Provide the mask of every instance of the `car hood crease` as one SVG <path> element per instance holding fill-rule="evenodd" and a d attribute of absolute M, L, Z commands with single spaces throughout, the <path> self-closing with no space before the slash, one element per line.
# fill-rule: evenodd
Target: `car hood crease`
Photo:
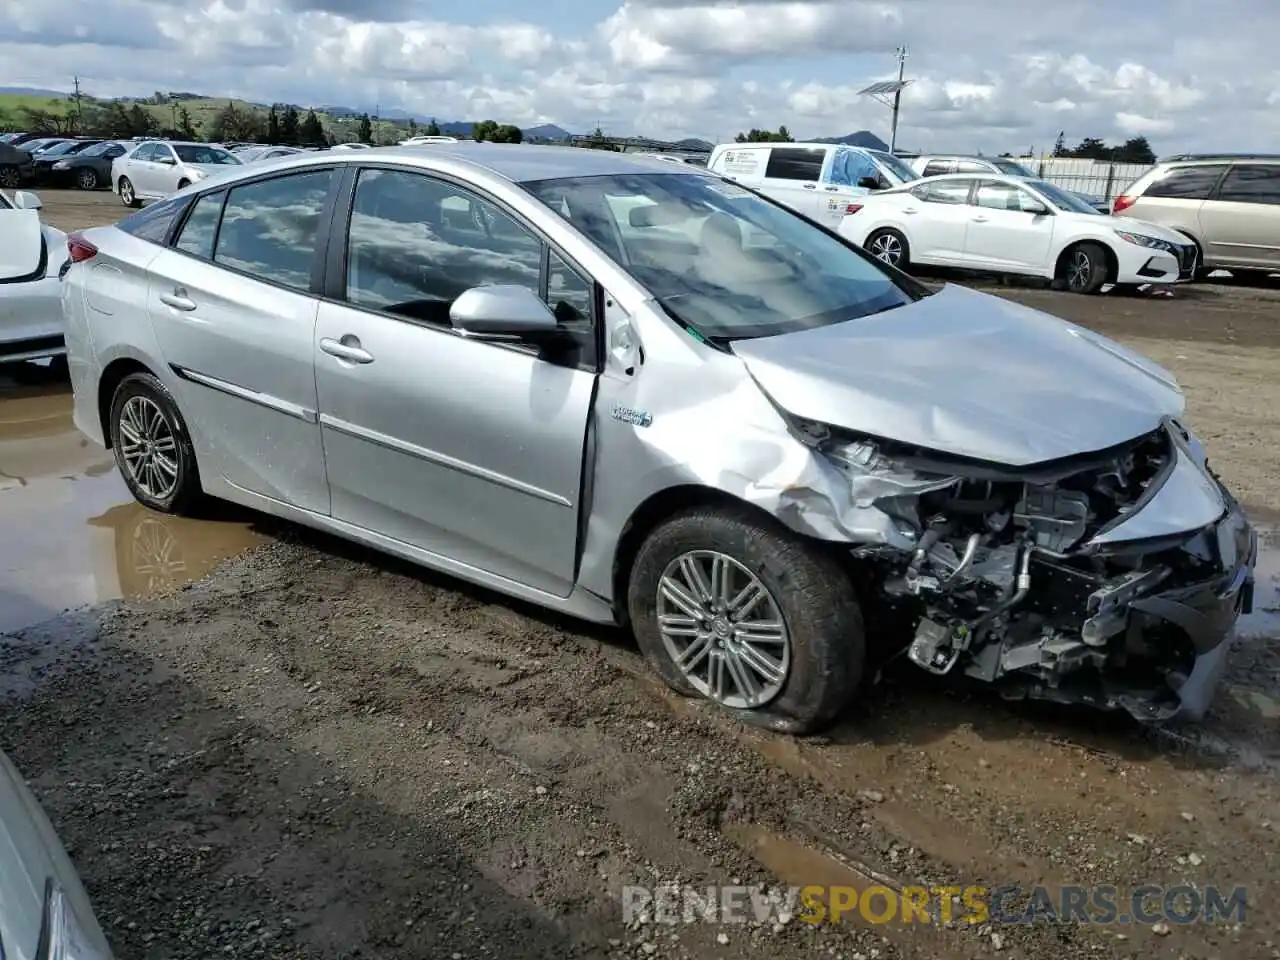
<path fill-rule="evenodd" d="M 949 285 L 938 292 L 906 306 L 859 319 L 784 335 L 733 342 L 733 349 L 772 401 L 793 415 L 862 434 L 894 440 L 946 454 L 1005 465 L 1022 466 L 1104 449 L 1153 431 L 1165 416 L 1180 416 L 1185 402 L 1170 373 L 1125 347 L 1078 326 L 1000 298 Z"/>

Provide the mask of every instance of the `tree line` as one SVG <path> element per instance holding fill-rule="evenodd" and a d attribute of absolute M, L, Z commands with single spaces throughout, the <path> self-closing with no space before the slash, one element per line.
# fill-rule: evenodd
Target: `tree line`
<path fill-rule="evenodd" d="M 1060 131 L 1055 142 L 1052 157 L 1089 159 L 1121 163 L 1154 164 L 1157 158 L 1145 136 L 1137 136 L 1129 138 L 1119 145 L 1109 145 L 1099 138 L 1091 137 L 1083 138 L 1076 147 L 1067 147 L 1064 134 Z"/>

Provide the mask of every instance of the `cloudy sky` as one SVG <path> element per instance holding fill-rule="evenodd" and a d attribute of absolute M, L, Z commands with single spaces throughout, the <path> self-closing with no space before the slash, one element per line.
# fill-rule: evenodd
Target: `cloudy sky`
<path fill-rule="evenodd" d="M 578 133 L 599 124 L 608 132 L 728 139 L 744 127 L 786 124 L 799 136 L 839 135 L 867 127 L 888 140 L 888 109 L 855 95 L 865 84 L 895 75 L 894 46 L 909 45 L 908 76 L 915 80 L 904 97 L 899 147 L 924 150 L 1043 151 L 1062 129 L 1070 143 L 1090 135 L 1113 140 L 1144 133 L 1159 153 L 1190 149 L 1280 149 L 1280 19 L 1273 0 L 1062 0 L 1039 4 L 1018 0 L 860 0 L 692 3 L 688 0 L 390 0 L 96 0 L 0 0 L 0 85 L 67 88 L 77 72 L 88 92 L 109 97 L 172 89 L 253 99 L 372 108 L 377 102 L 447 119 L 494 119 L 526 126 L 551 121 Z"/>

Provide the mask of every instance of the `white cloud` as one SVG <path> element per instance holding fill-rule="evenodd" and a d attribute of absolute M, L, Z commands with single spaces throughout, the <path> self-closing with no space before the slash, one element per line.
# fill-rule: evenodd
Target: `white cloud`
<path fill-rule="evenodd" d="M 894 77 L 893 46 L 906 40 L 911 47 L 898 143 L 906 148 L 998 151 L 1050 145 L 1060 130 L 1068 140 L 1149 136 L 1158 150 L 1280 148 L 1280 68 L 1274 62 L 1280 31 L 1272 0 L 1232 0 L 1207 15 L 1201 0 L 1162 0 L 1154 29 L 1150 4 L 1068 0 L 1029 9 L 1023 0 L 986 0 L 976 7 L 943 0 L 745 0 L 695 3 L 672 0 L 582 0 L 571 8 L 496 0 L 460 8 L 407 0 L 99 0 L 90 19 L 79 0 L 0 0 L 0 83 L 67 90 L 75 73 L 98 95 L 143 94 L 168 89 L 315 105 L 396 106 L 443 119 L 495 119 L 527 125 L 553 121 L 569 129 L 727 138 L 743 128 L 785 124 L 799 135 L 832 135 L 868 128 L 887 139 L 889 110 L 857 93 L 869 82 Z"/>

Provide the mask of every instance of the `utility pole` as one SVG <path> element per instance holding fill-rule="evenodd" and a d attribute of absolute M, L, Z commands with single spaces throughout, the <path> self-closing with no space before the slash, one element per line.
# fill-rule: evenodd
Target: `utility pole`
<path fill-rule="evenodd" d="M 893 153 L 896 146 L 896 140 L 902 91 L 904 86 L 905 64 L 907 57 L 907 47 L 903 45 L 897 48 L 896 53 L 899 66 L 897 82 L 898 86 L 894 94 L 892 110 L 890 149 L 890 153 Z"/>
<path fill-rule="evenodd" d="M 79 132 L 82 127 L 82 121 L 81 90 L 78 75 L 74 76 L 74 89 L 73 100 L 75 105 L 74 110 L 74 129 Z"/>
<path fill-rule="evenodd" d="M 375 108 L 374 115 L 372 119 L 372 137 L 374 146 L 380 145 L 380 104 L 375 102 Z"/>
<path fill-rule="evenodd" d="M 890 153 L 895 151 L 902 90 L 913 81 L 905 79 L 905 64 L 907 56 L 907 49 L 904 45 L 896 48 L 895 52 L 898 63 L 898 76 L 896 80 L 876 82 L 859 91 L 859 95 L 871 96 L 879 102 L 891 108 L 891 138 L 889 144 Z"/>

